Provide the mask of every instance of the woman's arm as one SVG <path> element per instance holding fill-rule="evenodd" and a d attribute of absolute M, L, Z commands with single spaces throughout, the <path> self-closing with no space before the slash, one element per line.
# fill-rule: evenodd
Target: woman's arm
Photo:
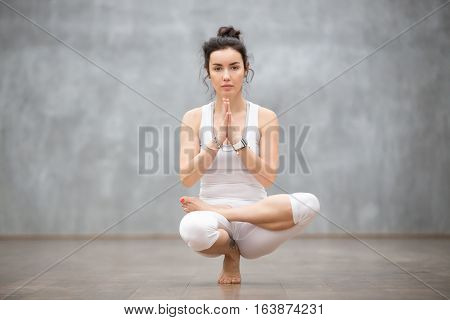
<path fill-rule="evenodd" d="M 276 178 L 278 167 L 279 155 L 278 151 L 279 137 L 279 125 L 277 116 L 272 110 L 264 108 L 259 108 L 260 148 L 259 146 L 260 156 L 256 155 L 255 152 L 247 147 L 239 151 L 239 154 L 243 163 L 249 172 L 253 174 L 258 181 L 265 187 L 272 185 Z"/>
<path fill-rule="evenodd" d="M 181 181 L 184 186 L 189 187 L 193 186 L 201 177 L 204 173 L 211 165 L 218 151 L 207 148 L 200 150 L 198 134 L 199 126 L 201 118 L 201 108 L 195 108 L 185 113 L 183 117 L 180 132 L 180 155 L 179 153 L 180 169 L 179 176 Z M 215 150 L 217 148 L 213 141 L 210 141 L 207 146 Z"/>

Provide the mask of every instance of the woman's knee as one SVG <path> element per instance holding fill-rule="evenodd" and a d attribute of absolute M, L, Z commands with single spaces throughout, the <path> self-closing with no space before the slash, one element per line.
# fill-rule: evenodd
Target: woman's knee
<path fill-rule="evenodd" d="M 213 217 L 206 212 L 192 212 L 185 215 L 181 221 L 179 227 L 179 231 L 180 235 L 187 245 L 195 251 L 202 251 L 207 249 L 211 247 L 217 239 L 219 235 L 218 230 L 218 221 Z"/>
<path fill-rule="evenodd" d="M 313 216 L 317 215 L 320 211 L 320 203 L 318 199 L 314 194 L 310 193 L 306 193 L 306 201 L 308 205 L 310 208 L 311 213 Z"/>
<path fill-rule="evenodd" d="M 318 199 L 314 194 L 310 193 L 295 193 L 291 195 L 291 202 L 293 213 L 293 219 L 296 224 L 303 221 L 305 222 L 310 220 L 314 218 L 320 211 L 320 203 Z"/>

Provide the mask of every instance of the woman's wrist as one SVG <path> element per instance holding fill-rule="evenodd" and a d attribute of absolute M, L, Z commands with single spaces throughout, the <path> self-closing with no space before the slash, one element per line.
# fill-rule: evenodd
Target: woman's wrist
<path fill-rule="evenodd" d="M 218 152 L 219 150 L 218 145 L 212 140 L 208 142 L 205 146 L 207 149 L 208 150 L 215 151 L 213 152 Z"/>
<path fill-rule="evenodd" d="M 212 140 L 212 142 L 216 145 L 217 149 L 217 150 L 222 148 L 223 142 L 219 142 L 219 141 L 215 135 Z"/>
<path fill-rule="evenodd" d="M 243 138 L 241 137 L 236 137 L 232 139 L 229 139 L 229 143 L 232 145 L 233 145 L 237 143 L 239 143 L 239 141 Z"/>
<path fill-rule="evenodd" d="M 237 154 L 239 154 L 240 151 L 244 149 L 248 146 L 248 144 L 247 140 L 243 137 L 241 137 L 241 139 L 234 143 L 232 143 L 232 147 Z"/>

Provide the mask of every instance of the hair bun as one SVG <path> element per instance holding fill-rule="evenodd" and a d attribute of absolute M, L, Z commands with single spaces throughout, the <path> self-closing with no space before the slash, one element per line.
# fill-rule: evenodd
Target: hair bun
<path fill-rule="evenodd" d="M 233 37 L 238 39 L 239 41 L 240 39 L 240 30 L 235 30 L 233 26 L 227 26 L 229 27 L 224 26 L 222 27 L 220 27 L 217 33 L 217 36 L 220 37 Z"/>

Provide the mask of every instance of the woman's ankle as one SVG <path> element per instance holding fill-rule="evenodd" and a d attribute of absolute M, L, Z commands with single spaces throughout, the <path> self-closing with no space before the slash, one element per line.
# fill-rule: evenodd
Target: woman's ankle
<path fill-rule="evenodd" d="M 238 246 L 235 240 L 231 238 L 230 237 L 228 244 L 228 249 L 229 249 L 227 253 L 225 253 L 225 256 L 228 257 L 235 259 L 236 257 L 240 255 Z"/>

